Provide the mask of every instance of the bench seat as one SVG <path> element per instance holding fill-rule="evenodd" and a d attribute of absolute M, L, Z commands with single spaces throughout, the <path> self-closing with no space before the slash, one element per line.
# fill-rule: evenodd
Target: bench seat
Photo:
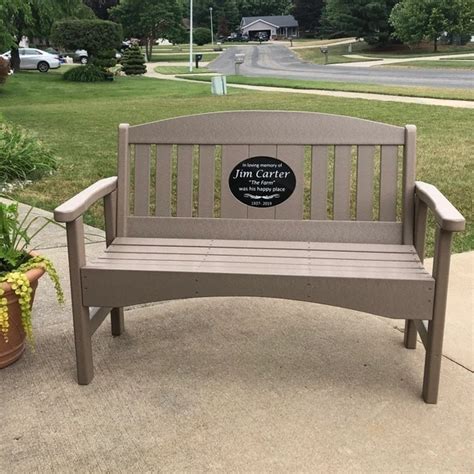
<path fill-rule="evenodd" d="M 168 299 L 205 296 L 259 296 L 295 299 L 345 307 L 393 318 L 432 319 L 434 278 L 425 270 L 413 245 L 332 243 L 318 242 L 235 240 L 119 237 L 96 259 L 88 263 L 82 270 L 83 304 L 89 306 L 122 306 Z"/>

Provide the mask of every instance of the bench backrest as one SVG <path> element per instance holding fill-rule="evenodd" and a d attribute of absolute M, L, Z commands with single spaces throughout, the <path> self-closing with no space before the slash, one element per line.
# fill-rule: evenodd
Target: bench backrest
<path fill-rule="evenodd" d="M 415 176 L 415 126 L 401 127 L 349 117 L 317 113 L 270 111 L 240 111 L 212 113 L 181 117 L 135 126 L 123 124 L 119 128 L 119 151 L 117 232 L 119 236 L 202 237 L 306 240 L 310 236 L 315 240 L 397 243 L 412 243 L 413 225 L 413 195 Z M 297 184 L 290 197 L 281 204 L 266 208 L 250 206 L 239 201 L 229 189 L 229 176 L 237 164 L 253 156 L 272 157 L 282 161 L 292 169 Z M 262 219 L 258 224 L 248 219 Z"/>

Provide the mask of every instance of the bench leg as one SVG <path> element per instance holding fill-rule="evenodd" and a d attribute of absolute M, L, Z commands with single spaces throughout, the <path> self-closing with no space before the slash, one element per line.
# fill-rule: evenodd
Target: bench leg
<path fill-rule="evenodd" d="M 408 349 L 416 349 L 417 339 L 417 330 L 415 324 L 413 320 L 405 320 L 404 341 L 404 346 Z"/>
<path fill-rule="evenodd" d="M 124 313 L 123 308 L 113 308 L 111 311 L 111 331 L 113 336 L 120 336 L 124 330 Z"/>
<path fill-rule="evenodd" d="M 88 385 L 92 380 L 94 375 L 93 370 L 92 345 L 90 330 L 89 309 L 78 302 L 73 301 L 72 308 L 73 313 L 74 331 L 76 355 L 77 375 L 78 383 L 82 385 Z"/>
<path fill-rule="evenodd" d="M 437 404 L 439 385 L 442 353 L 448 286 L 448 280 L 450 261 L 450 250 L 452 234 L 437 228 L 435 256 L 433 264 L 433 275 L 436 280 L 433 311 L 433 318 L 428 324 L 428 328 L 423 387 L 423 397 L 426 403 Z"/>

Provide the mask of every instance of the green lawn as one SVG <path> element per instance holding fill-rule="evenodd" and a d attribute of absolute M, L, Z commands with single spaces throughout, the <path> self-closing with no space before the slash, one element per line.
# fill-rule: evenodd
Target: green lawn
<path fill-rule="evenodd" d="M 154 53 L 150 61 L 153 62 L 185 62 L 189 60 L 189 53 L 183 52 L 182 53 L 164 54 L 158 54 Z M 203 52 L 202 54 L 203 56 L 202 61 L 211 61 L 219 56 L 219 53 L 209 52 Z"/>
<path fill-rule="evenodd" d="M 402 86 L 388 86 L 373 84 L 347 83 L 343 82 L 334 82 L 272 78 L 239 76 L 227 76 L 227 82 L 231 84 L 242 84 L 300 89 L 309 89 L 328 90 L 352 92 L 374 93 L 415 97 L 425 97 L 445 99 L 464 100 L 474 100 L 474 91 L 466 89 L 433 88 Z M 208 82 L 212 81 L 209 76 L 187 76 L 186 79 L 190 79 Z"/>
<path fill-rule="evenodd" d="M 411 49 L 406 46 L 400 46 L 396 49 L 392 48 L 389 50 L 371 49 L 367 48 L 365 54 L 369 56 L 380 58 L 406 58 L 424 56 L 432 56 L 454 54 L 470 53 L 474 52 L 474 45 L 471 43 L 463 46 L 451 45 L 439 45 L 437 53 L 433 51 L 433 45 L 431 44 L 425 44 Z"/>
<path fill-rule="evenodd" d="M 194 66 L 196 66 L 193 64 L 193 70 L 191 73 L 189 70 L 189 66 L 159 66 L 155 67 L 154 71 L 161 74 L 172 75 L 195 74 L 198 72 L 207 73 L 211 73 L 206 67 L 200 66 L 197 70 Z"/>
<path fill-rule="evenodd" d="M 116 154 L 117 126 L 121 121 L 136 124 L 175 116 L 220 110 L 267 109 L 314 111 L 355 116 L 400 125 L 411 123 L 418 125 L 418 178 L 437 185 L 467 217 L 472 222 L 473 153 L 472 132 L 474 110 L 324 97 L 312 97 L 283 93 L 266 93 L 231 89 L 227 97 L 211 97 L 209 84 L 172 82 L 142 77 L 123 77 L 111 83 L 85 84 L 64 82 L 60 72 L 42 74 L 35 72 L 23 72 L 10 77 L 5 86 L 0 89 L 1 112 L 4 120 L 20 125 L 36 133 L 54 149 L 60 158 L 59 170 L 54 175 L 16 192 L 14 196 L 20 200 L 49 210 L 96 180 L 116 173 Z M 471 225 L 468 231 L 455 239 L 456 252 L 474 248 L 474 233 Z M 87 214 L 87 222 L 101 226 L 99 209 Z"/>
<path fill-rule="evenodd" d="M 424 60 L 412 61 L 400 63 L 389 64 L 383 67 L 403 67 L 439 69 L 449 68 L 456 69 L 465 69 L 474 70 L 474 60 L 456 60 L 452 59 L 450 60 Z"/>
<path fill-rule="evenodd" d="M 362 61 L 363 59 L 359 58 L 345 57 L 349 54 L 348 50 L 349 46 L 347 43 L 342 45 L 328 46 L 328 64 L 333 64 Z M 302 60 L 317 64 L 325 64 L 325 55 L 320 51 L 320 47 L 315 47 L 313 48 L 300 49 L 294 51 Z M 358 54 L 356 55 L 364 54 L 368 49 L 367 43 L 362 42 L 352 43 L 352 54 Z M 367 61 L 373 60 L 370 57 Z"/>

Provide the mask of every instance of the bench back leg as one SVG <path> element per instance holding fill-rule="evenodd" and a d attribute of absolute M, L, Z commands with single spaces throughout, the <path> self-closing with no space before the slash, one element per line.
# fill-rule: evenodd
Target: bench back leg
<path fill-rule="evenodd" d="M 90 319 L 89 308 L 82 305 L 82 286 L 80 273 L 80 269 L 85 263 L 84 235 L 82 217 L 80 217 L 74 221 L 68 222 L 66 226 L 67 232 L 68 247 L 69 267 L 71 286 L 72 309 L 75 341 L 78 383 L 84 385 L 89 384 L 93 378 L 93 368 Z"/>
<path fill-rule="evenodd" d="M 416 326 L 414 320 L 405 320 L 404 341 L 404 346 L 409 349 L 416 349 L 417 339 L 417 331 Z"/>
<path fill-rule="evenodd" d="M 426 352 L 423 387 L 423 397 L 426 403 L 437 404 L 439 384 L 445 319 L 448 285 L 448 280 L 450 261 L 450 250 L 452 237 L 452 233 L 438 229 L 437 228 L 435 257 L 433 267 L 433 275 L 436 281 L 434 301 L 433 318 L 428 325 Z"/>
<path fill-rule="evenodd" d="M 123 308 L 113 308 L 111 311 L 111 332 L 113 336 L 120 336 L 122 333 L 124 329 L 124 313 Z"/>

